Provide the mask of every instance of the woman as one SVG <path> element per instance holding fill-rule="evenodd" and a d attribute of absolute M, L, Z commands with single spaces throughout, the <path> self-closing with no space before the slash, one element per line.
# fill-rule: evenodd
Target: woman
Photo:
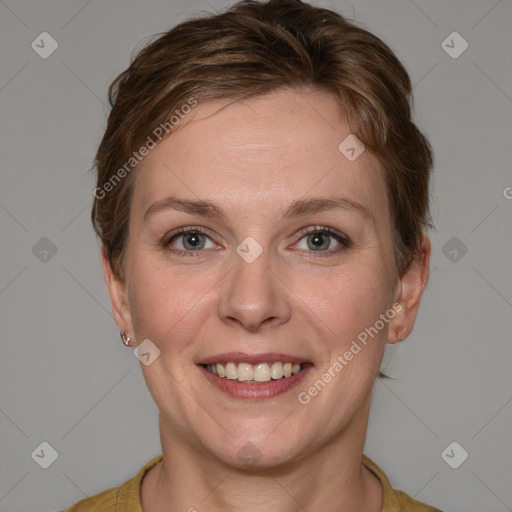
<path fill-rule="evenodd" d="M 432 156 L 428 142 L 411 121 L 409 77 L 399 61 L 380 39 L 344 20 L 339 14 L 293 0 L 272 0 L 266 3 L 243 1 L 222 14 L 183 22 L 145 48 L 109 88 L 112 110 L 96 158 L 98 178 L 91 220 L 102 242 L 103 267 L 115 319 L 125 345 L 136 349 L 147 386 L 159 409 L 162 455 L 151 461 L 131 481 L 73 505 L 68 511 L 111 510 L 155 512 L 180 510 L 436 511 L 393 488 L 383 472 L 363 452 L 372 392 L 386 344 L 401 341 L 411 332 L 429 273 L 430 243 L 424 231 L 429 224 L 428 193 Z"/>

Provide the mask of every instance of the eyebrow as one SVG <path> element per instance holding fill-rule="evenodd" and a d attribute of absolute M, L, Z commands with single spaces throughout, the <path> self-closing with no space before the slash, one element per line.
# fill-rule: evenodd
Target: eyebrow
<path fill-rule="evenodd" d="M 357 213 L 366 218 L 371 219 L 372 216 L 369 210 L 361 204 L 348 198 L 340 197 L 327 198 L 321 197 L 305 199 L 294 201 L 283 213 L 283 217 L 288 218 L 299 217 L 313 214 L 325 211 L 340 209 Z M 144 215 L 144 221 L 147 221 L 157 213 L 171 209 L 182 211 L 186 213 L 199 215 L 208 218 L 217 218 L 224 221 L 227 219 L 227 215 L 222 208 L 210 201 L 204 200 L 190 200 L 180 199 L 174 196 L 170 196 L 154 203 L 147 209 Z"/>

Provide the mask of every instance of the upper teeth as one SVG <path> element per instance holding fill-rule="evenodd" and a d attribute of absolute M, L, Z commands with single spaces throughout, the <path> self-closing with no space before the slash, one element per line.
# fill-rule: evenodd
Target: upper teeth
<path fill-rule="evenodd" d="M 280 362 L 268 363 L 261 363 L 254 365 L 246 363 L 239 363 L 230 362 L 226 363 L 209 364 L 205 368 L 212 373 L 221 377 L 227 378 L 231 380 L 261 382 L 268 382 L 272 379 L 275 380 L 297 374 L 302 368 L 301 364 L 284 363 Z"/>

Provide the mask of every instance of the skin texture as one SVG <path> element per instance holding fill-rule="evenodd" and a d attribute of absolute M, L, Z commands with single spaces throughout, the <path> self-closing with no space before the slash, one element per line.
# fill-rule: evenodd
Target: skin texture
<path fill-rule="evenodd" d="M 382 510 L 382 489 L 377 479 L 361 465 L 372 391 L 386 342 L 394 343 L 410 334 L 428 277 L 430 243 L 426 235 L 417 261 L 401 279 L 395 272 L 389 209 L 381 169 L 368 150 L 351 163 L 337 148 L 350 133 L 333 97 L 317 90 L 282 91 L 234 103 L 209 102 L 196 106 L 174 133 L 150 152 L 138 168 L 132 204 L 126 259 L 126 282 L 116 278 L 104 256 L 104 271 L 117 326 L 138 343 L 149 338 L 162 353 L 150 366 L 140 365 L 149 390 L 159 409 L 163 462 L 153 467 L 142 482 L 141 499 L 145 512 L 165 510 L 280 510 Z M 292 354 L 310 362 L 315 366 L 296 387 L 277 397 L 257 401 L 232 398 L 211 385 L 195 364 L 202 358 L 233 351 L 253 354 L 273 352 Z M 397 302 L 402 308 L 306 406 L 296 396 L 313 385 L 350 346 L 360 332 L 369 327 Z M 284 219 L 283 212 L 294 200 L 316 198 L 344 197 L 363 205 L 370 215 L 347 209 L 335 209 Z M 212 201 L 225 211 L 225 220 L 165 208 L 144 221 L 144 214 L 153 203 L 172 195 L 183 199 Z M 346 248 L 332 236 L 324 235 L 322 249 L 316 251 L 311 236 L 300 230 L 324 226 L 349 237 L 351 244 Z M 250 265 L 237 254 L 236 247 L 250 235 L 264 250 Z M 190 249 L 190 235 L 171 238 L 177 227 L 204 227 L 207 236 L 198 235 L 202 250 Z M 249 468 L 237 455 L 250 442 L 258 449 L 259 459 Z"/>

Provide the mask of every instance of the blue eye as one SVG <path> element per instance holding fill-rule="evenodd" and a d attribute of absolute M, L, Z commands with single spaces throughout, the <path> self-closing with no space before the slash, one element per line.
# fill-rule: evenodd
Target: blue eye
<path fill-rule="evenodd" d="M 329 253 L 338 252 L 350 246 L 350 242 L 349 238 L 326 227 L 321 227 L 313 226 L 307 228 L 301 232 L 302 236 L 297 245 L 304 240 L 306 244 L 306 248 L 301 248 L 301 250 L 316 252 Z M 338 243 L 338 248 L 334 248 L 332 247 Z"/>
<path fill-rule="evenodd" d="M 304 241 L 307 246 L 298 248 L 299 250 L 307 252 L 315 253 L 319 256 L 326 256 L 341 252 L 352 244 L 347 236 L 326 227 L 311 226 L 304 229 L 299 233 L 300 238 L 293 248 L 295 248 Z M 204 250 L 223 248 L 212 241 L 210 237 L 204 229 L 199 227 L 187 227 L 179 229 L 163 242 L 163 247 L 178 255 L 195 256 L 200 256 Z"/>
<path fill-rule="evenodd" d="M 164 247 L 168 247 L 172 245 L 174 241 L 178 241 L 178 247 L 175 249 L 169 249 L 173 252 L 178 253 L 190 253 L 187 255 L 193 255 L 191 253 L 218 247 L 217 245 L 212 242 L 210 238 L 202 229 L 196 227 L 192 228 L 181 228 L 172 236 L 168 240 L 164 242 Z M 208 239 L 211 245 L 208 247 Z"/>

